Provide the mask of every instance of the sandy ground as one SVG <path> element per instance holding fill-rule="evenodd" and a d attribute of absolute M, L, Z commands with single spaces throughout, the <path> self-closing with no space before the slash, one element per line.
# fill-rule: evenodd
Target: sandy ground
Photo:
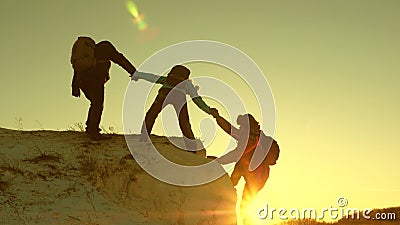
<path fill-rule="evenodd" d="M 85 133 L 73 131 L 20 131 L 0 129 L 0 224 L 102 224 L 185 225 L 236 224 L 235 206 L 236 194 L 227 174 L 208 184 L 191 187 L 186 187 L 171 185 L 160 181 L 147 174 L 135 161 L 129 151 L 123 135 L 110 134 L 112 139 L 96 142 L 92 142 L 86 137 Z M 179 150 L 175 147 L 164 137 L 153 137 L 156 146 L 165 157 L 178 163 L 184 162 L 192 165 L 206 163 L 209 159 Z M 138 141 L 138 136 L 131 136 L 137 148 L 146 150 L 146 146 Z"/>

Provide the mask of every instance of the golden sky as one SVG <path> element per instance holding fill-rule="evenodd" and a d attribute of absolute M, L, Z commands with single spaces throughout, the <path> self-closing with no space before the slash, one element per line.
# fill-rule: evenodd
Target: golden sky
<path fill-rule="evenodd" d="M 78 35 L 91 35 L 96 41 L 109 40 L 129 59 L 137 66 L 157 51 L 172 44 L 190 40 L 207 39 L 226 43 L 240 49 L 252 58 L 264 73 L 271 87 L 276 105 L 276 122 L 275 137 L 281 147 L 281 155 L 277 165 L 272 168 L 270 178 L 258 199 L 259 204 L 267 203 L 274 207 L 328 207 L 335 204 L 338 197 L 345 196 L 351 207 L 379 207 L 398 206 L 400 197 L 400 143 L 397 138 L 400 121 L 400 106 L 398 102 L 400 95 L 400 26 L 400 2 L 396 0 L 345 0 L 325 1 L 313 0 L 249 1 L 152 1 L 136 0 L 137 4 L 150 28 L 158 32 L 153 38 L 144 42 L 138 41 L 141 37 L 125 8 L 125 1 L 2 1 L 0 9 L 1 38 L 0 127 L 17 128 L 16 118 L 22 118 L 23 129 L 43 129 L 63 130 L 76 122 L 85 122 L 89 102 L 82 98 L 78 100 L 72 97 L 70 86 L 72 71 L 69 61 L 72 44 Z M 122 132 L 122 107 L 125 91 L 129 83 L 128 74 L 114 64 L 111 70 L 111 80 L 106 86 L 106 98 L 102 124 L 105 128 L 111 126 Z M 198 121 L 207 116 L 192 106 L 194 132 L 199 135 Z M 188 64 L 194 77 L 210 71 L 212 67 Z M 218 130 L 217 135 L 225 141 L 230 139 Z M 143 115 L 136 115 L 139 122 L 143 119 Z M 158 121 L 155 133 L 160 131 Z M 215 67 L 216 72 L 224 70 Z M 140 133 L 137 126 L 134 132 Z"/>

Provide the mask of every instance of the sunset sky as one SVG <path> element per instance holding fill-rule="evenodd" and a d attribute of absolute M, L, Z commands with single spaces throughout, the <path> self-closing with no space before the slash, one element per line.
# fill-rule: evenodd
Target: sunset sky
<path fill-rule="evenodd" d="M 72 45 L 78 35 L 91 35 L 96 41 L 109 40 L 137 67 L 158 50 L 179 42 L 194 40 L 212 40 L 228 44 L 243 51 L 257 63 L 268 81 L 274 97 L 276 112 L 276 129 L 270 127 L 261 120 L 264 129 L 277 140 L 281 148 L 281 155 L 277 165 L 272 167 L 270 176 L 256 203 L 261 206 L 266 203 L 271 207 L 299 208 L 314 207 L 318 209 L 335 205 L 338 197 L 347 197 L 350 207 L 369 208 L 379 208 L 400 205 L 400 143 L 398 138 L 400 123 L 400 63 L 400 0 L 345 0 L 325 1 L 313 0 L 249 1 L 177 1 L 135 1 L 149 26 L 147 36 L 137 29 L 125 7 L 125 1 L 77 1 L 17 1 L 7 0 L 0 3 L 1 37 L 0 127 L 16 129 L 21 125 L 15 121 L 21 117 L 23 129 L 65 130 L 74 123 L 86 121 L 88 102 L 84 97 L 76 99 L 71 96 L 72 69 L 69 60 Z M 122 107 L 126 90 L 130 81 L 126 72 L 117 65 L 113 65 L 110 72 L 112 78 L 106 86 L 106 97 L 102 125 L 107 128 L 111 126 L 122 132 Z M 234 78 L 232 71 L 213 65 L 194 64 L 188 64 L 194 77 L 204 74 L 217 76 L 228 81 L 240 92 L 240 80 Z M 209 116 L 199 111 L 191 102 L 190 109 L 195 135 L 200 136 L 199 121 Z M 138 114 L 133 116 L 137 124 L 133 126 L 133 133 L 139 133 L 144 107 L 138 103 Z M 209 152 L 217 154 L 217 146 L 230 139 L 217 128 L 217 137 L 221 139 Z M 153 133 L 162 134 L 159 119 Z M 256 105 L 249 100 L 249 110 L 256 110 Z M 146 82 L 140 81 L 130 85 L 143 86 Z M 199 93 L 208 88 L 201 85 Z M 259 112 L 252 112 L 259 118 Z"/>

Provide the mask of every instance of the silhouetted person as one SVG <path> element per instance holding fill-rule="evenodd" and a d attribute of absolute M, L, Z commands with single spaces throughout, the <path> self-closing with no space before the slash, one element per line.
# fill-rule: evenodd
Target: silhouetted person
<path fill-rule="evenodd" d="M 131 75 L 137 70 L 121 53 L 119 53 L 116 49 L 109 41 L 102 41 L 96 44 L 94 40 L 89 37 L 78 37 L 78 38 L 73 47 L 71 59 L 71 63 L 74 69 L 74 74 L 72 84 L 72 95 L 76 97 L 80 97 L 80 90 L 82 90 L 86 97 L 90 102 L 90 106 L 86 123 L 86 131 L 92 139 L 97 140 L 104 138 L 99 134 L 100 130 L 99 126 L 101 119 L 103 109 L 104 97 L 104 85 L 110 78 L 109 73 L 111 62 L 113 62 L 119 65 Z"/>
<path fill-rule="evenodd" d="M 257 194 L 264 186 L 269 176 L 270 166 L 275 164 L 277 159 L 279 156 L 279 147 L 276 142 L 270 137 L 265 135 L 260 129 L 259 124 L 251 114 L 239 115 L 237 119 L 238 128 L 235 127 L 222 117 L 221 117 L 216 109 L 212 108 L 211 112 L 220 127 L 227 133 L 237 140 L 237 147 L 233 150 L 222 156 L 216 160 L 221 164 L 227 164 L 236 162 L 234 169 L 231 176 L 231 180 L 234 186 L 237 185 L 241 177 L 246 181 L 240 206 L 241 210 L 241 214 L 244 219 L 244 224 L 246 224 L 246 211 L 253 202 Z"/>
<path fill-rule="evenodd" d="M 153 83 L 163 84 L 159 90 L 156 98 L 146 114 L 144 123 L 141 130 L 141 135 L 140 142 L 148 141 L 151 131 L 157 117 L 164 107 L 170 104 L 173 106 L 178 117 L 179 125 L 184 137 L 186 150 L 191 151 L 196 151 L 196 144 L 194 135 L 192 131 L 188 113 L 186 96 L 188 93 L 198 107 L 208 114 L 211 113 L 210 108 L 202 99 L 198 94 L 196 89 L 191 81 L 189 80 L 190 70 L 182 65 L 176 65 L 171 70 L 166 77 L 152 74 L 149 73 L 137 72 L 132 76 L 132 80 L 143 79 Z"/>

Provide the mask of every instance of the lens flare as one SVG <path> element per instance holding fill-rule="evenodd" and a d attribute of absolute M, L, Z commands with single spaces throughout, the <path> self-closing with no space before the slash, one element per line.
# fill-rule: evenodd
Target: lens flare
<path fill-rule="evenodd" d="M 131 1 L 127 1 L 126 4 L 126 6 L 128 10 L 131 14 L 134 17 L 138 17 L 139 15 L 137 7 L 135 3 Z"/>
<path fill-rule="evenodd" d="M 144 16 L 143 14 L 139 14 L 138 8 L 134 2 L 132 1 L 127 1 L 126 3 L 126 7 L 128 11 L 131 15 L 133 18 L 133 22 L 137 24 L 139 30 L 142 31 L 146 30 L 147 26 L 147 25 L 144 20 Z"/>

